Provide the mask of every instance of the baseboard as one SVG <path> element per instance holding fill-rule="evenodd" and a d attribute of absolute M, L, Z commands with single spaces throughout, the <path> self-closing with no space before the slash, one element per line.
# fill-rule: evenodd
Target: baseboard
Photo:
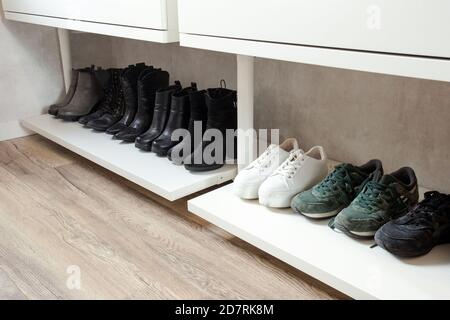
<path fill-rule="evenodd" d="M 33 132 L 29 130 L 22 126 L 19 120 L 15 120 L 17 121 L 11 121 L 3 123 L 0 123 L 0 141 L 3 141 L 26 136 L 33 134 Z"/>

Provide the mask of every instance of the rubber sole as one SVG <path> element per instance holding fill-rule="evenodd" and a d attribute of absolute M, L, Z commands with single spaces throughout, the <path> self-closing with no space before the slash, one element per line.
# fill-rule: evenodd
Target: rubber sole
<path fill-rule="evenodd" d="M 248 188 L 242 187 L 241 188 L 234 186 L 233 189 L 234 194 L 240 198 L 246 200 L 253 200 L 258 199 L 258 189 L 254 190 L 249 190 L 252 188 Z"/>
<path fill-rule="evenodd" d="M 188 165 L 185 164 L 184 166 L 188 171 L 197 172 L 203 172 L 216 170 L 224 166 L 222 165 L 224 164 L 208 165 L 200 165 L 196 166 Z"/>
<path fill-rule="evenodd" d="M 321 213 L 312 213 L 302 212 L 291 206 L 291 207 L 295 213 L 301 214 L 309 218 L 314 219 L 321 219 L 330 218 L 336 216 L 342 210 L 334 210 L 329 212 Z"/>
<path fill-rule="evenodd" d="M 61 119 L 65 121 L 77 122 L 82 116 L 66 115 L 61 115 L 58 113 L 56 117 L 59 119 Z"/>
<path fill-rule="evenodd" d="M 135 147 L 141 150 L 150 152 L 152 149 L 152 148 L 151 144 L 144 144 L 135 142 Z"/>
<path fill-rule="evenodd" d="M 48 110 L 48 114 L 52 115 L 53 116 L 57 116 L 58 112 L 58 110 L 52 111 Z"/>

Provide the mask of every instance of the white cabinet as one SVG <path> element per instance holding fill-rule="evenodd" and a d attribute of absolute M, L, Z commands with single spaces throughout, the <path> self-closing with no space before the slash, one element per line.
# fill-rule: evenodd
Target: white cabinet
<path fill-rule="evenodd" d="M 450 34 L 450 0 L 348 0 L 344 1 L 332 0 L 229 0 L 225 1 L 213 0 L 179 0 L 180 32 L 185 33 L 209 35 L 242 39 L 267 41 L 271 42 L 381 52 L 441 57 L 450 57 L 450 42 L 445 40 Z"/>
<path fill-rule="evenodd" d="M 450 32 L 450 0 L 348 0 L 344 1 L 332 0 L 227 0 L 178 0 L 179 16 L 180 44 L 184 46 L 287 61 L 403 76 L 445 81 L 450 81 L 450 42 L 446 41 Z"/>
<path fill-rule="evenodd" d="M 7 18 L 20 21 L 46 25 L 67 29 L 111 35 L 160 42 L 173 42 L 178 40 L 176 0 L 3 0 L 3 8 Z"/>

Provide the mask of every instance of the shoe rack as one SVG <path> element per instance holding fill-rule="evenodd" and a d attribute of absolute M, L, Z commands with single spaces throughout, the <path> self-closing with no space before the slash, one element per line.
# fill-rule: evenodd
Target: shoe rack
<path fill-rule="evenodd" d="M 372 0 L 348 0 L 345 4 L 331 0 L 306 1 L 210 0 L 135 0 L 126 2 L 130 8 L 108 15 L 123 20 L 105 21 L 103 15 L 83 17 L 88 0 L 67 0 L 57 9 L 53 0 L 2 0 L 8 19 L 57 27 L 65 80 L 70 79 L 71 62 L 68 29 L 164 43 L 178 41 L 183 46 L 236 54 L 237 63 L 238 109 L 238 128 L 244 130 L 254 128 L 254 57 L 271 59 L 450 82 L 450 43 L 443 43 L 438 30 L 449 30 L 450 23 L 445 15 L 450 9 L 450 4 L 445 0 L 436 0 L 432 6 L 425 0 L 398 0 L 394 1 Z M 450 276 L 446 248 L 438 247 L 422 258 L 405 260 L 396 258 L 380 248 L 370 248 L 372 241 L 357 241 L 331 231 L 327 226 L 327 221 L 313 222 L 288 210 L 272 210 L 259 205 L 257 201 L 242 200 L 233 195 L 231 184 L 190 200 L 188 204 L 189 211 L 285 262 L 354 298 L 363 299 L 450 299 Z M 235 166 L 228 166 L 210 173 L 193 174 L 162 159 L 141 152 L 127 145 L 111 143 L 110 139 L 101 134 L 96 135 L 82 129 L 78 124 L 60 123 L 45 115 L 23 121 L 26 127 L 168 199 L 173 200 L 234 178 L 236 171 Z M 256 141 L 247 136 L 238 135 L 238 159 L 241 167 L 254 158 Z M 158 16 L 132 20 L 133 10 L 146 5 L 153 6 L 152 15 L 157 11 Z M 111 0 L 88 1 L 110 7 Z M 42 8 L 57 10 L 51 14 L 41 13 Z M 417 42 L 417 31 L 427 35 Z M 329 25 L 335 26 L 330 33 Z"/>

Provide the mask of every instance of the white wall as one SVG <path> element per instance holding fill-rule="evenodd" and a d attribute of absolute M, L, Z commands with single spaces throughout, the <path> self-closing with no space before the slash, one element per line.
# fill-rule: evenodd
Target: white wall
<path fill-rule="evenodd" d="M 20 120 L 25 118 L 43 113 L 49 105 L 57 100 L 63 93 L 63 82 L 56 29 L 5 20 L 0 13 L 0 137 L 0 141 L 29 134 L 26 130 L 20 126 Z M 2 12 L 1 3 L 0 4 L 0 12 Z"/>

